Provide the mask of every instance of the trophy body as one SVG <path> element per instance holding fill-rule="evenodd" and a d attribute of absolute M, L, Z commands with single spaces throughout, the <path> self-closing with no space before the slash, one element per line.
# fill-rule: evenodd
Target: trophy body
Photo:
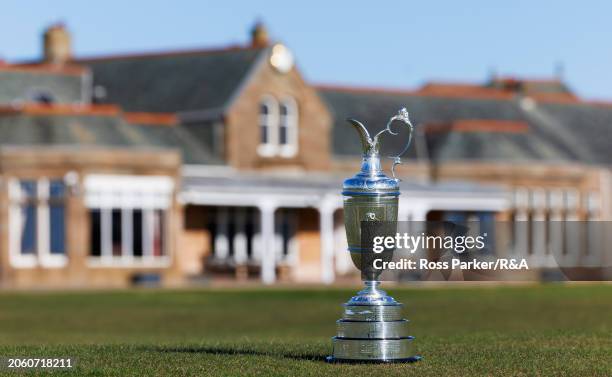
<path fill-rule="evenodd" d="M 337 335 L 332 338 L 333 346 L 333 354 L 326 359 L 330 362 L 411 362 L 421 359 L 413 351 L 413 337 L 408 334 L 408 321 L 402 317 L 402 305 L 377 287 L 381 284 L 377 280 L 380 273 L 372 269 L 369 263 L 374 255 L 372 250 L 362 242 L 362 222 L 371 221 L 384 222 L 392 226 L 386 228 L 386 232 L 396 233 L 397 225 L 399 192 L 399 180 L 385 175 L 381 167 L 379 152 L 378 137 L 385 129 L 372 139 L 363 125 L 357 121 L 349 120 L 359 133 L 362 142 L 363 156 L 360 172 L 353 177 L 345 180 L 343 185 L 344 211 L 344 219 L 350 255 L 355 266 L 362 271 L 365 288 L 344 304 L 344 315 L 337 323 Z M 411 126 L 406 112 L 403 110 L 389 121 L 387 128 L 391 134 L 396 134 L 388 128 L 393 120 L 402 120 Z M 392 250 L 378 256 L 389 260 L 392 256 Z M 397 157 L 395 163 L 400 163 Z"/>

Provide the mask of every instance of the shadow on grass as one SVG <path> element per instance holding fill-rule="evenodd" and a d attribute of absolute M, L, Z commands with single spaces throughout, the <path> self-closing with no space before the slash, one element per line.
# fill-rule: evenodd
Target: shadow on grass
<path fill-rule="evenodd" d="M 159 346 L 155 347 L 147 347 L 148 350 L 165 353 L 191 353 L 217 355 L 221 355 L 234 356 L 238 355 L 249 356 L 264 356 L 281 357 L 294 360 L 318 361 L 322 362 L 325 361 L 326 357 L 316 354 L 305 354 L 293 353 L 285 351 L 261 351 L 250 349 L 238 349 L 230 347 L 214 346 L 192 346 L 180 347 Z"/>

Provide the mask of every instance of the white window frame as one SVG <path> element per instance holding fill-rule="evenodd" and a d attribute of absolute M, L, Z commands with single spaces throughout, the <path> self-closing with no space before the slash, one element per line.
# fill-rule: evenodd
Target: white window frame
<path fill-rule="evenodd" d="M 172 178 L 165 176 L 138 176 L 93 174 L 86 177 L 84 181 L 85 191 L 85 205 L 90 210 L 96 209 L 100 211 L 100 231 L 101 245 L 100 256 L 88 256 L 88 267 L 169 267 L 171 262 L 170 249 L 167 245 L 174 185 Z M 134 210 L 142 210 L 142 256 L 137 257 L 133 255 L 132 243 L 133 239 L 133 219 L 132 214 Z M 112 210 L 121 210 L 121 256 L 112 256 Z M 153 255 L 154 215 L 155 210 L 161 210 L 164 217 L 161 230 L 163 234 L 162 255 L 158 256 Z"/>
<path fill-rule="evenodd" d="M 293 157 L 297 154 L 298 150 L 299 115 L 299 110 L 296 101 L 291 97 L 284 97 L 279 104 L 279 148 L 280 146 L 279 152 L 281 156 L 286 158 Z M 287 143 L 285 144 L 280 144 L 280 127 L 286 127 Z M 280 109 L 283 105 L 286 109 L 286 114 L 282 116 Z"/>
<path fill-rule="evenodd" d="M 100 256 L 89 256 L 89 267 L 132 267 L 136 266 L 151 267 L 167 267 L 170 262 L 167 245 L 167 223 L 169 215 L 168 209 L 154 208 L 130 207 L 89 207 L 88 210 L 99 210 L 101 219 L 100 224 Z M 133 219 L 132 215 L 135 210 L 142 210 L 142 225 L 141 229 L 142 249 L 142 256 L 135 256 L 133 252 Z M 112 214 L 113 210 L 119 210 L 121 214 L 121 255 L 113 255 L 112 236 Z M 158 210 L 162 211 L 164 218 L 161 231 L 163 233 L 162 250 L 162 255 L 155 256 L 153 252 L 154 246 L 154 212 Z"/>
<path fill-rule="evenodd" d="M 8 180 L 9 202 L 9 245 L 10 263 L 13 268 L 33 268 L 39 266 L 46 268 L 61 268 L 66 266 L 68 262 L 67 251 L 67 233 L 64 239 L 64 254 L 53 254 L 50 250 L 50 236 L 51 228 L 49 204 L 49 178 L 27 179 L 12 178 Z M 36 182 L 36 249 L 34 254 L 28 255 L 22 254 L 21 249 L 22 223 L 23 219 L 21 208 L 23 199 L 20 182 L 23 180 L 30 180 Z M 66 202 L 64 202 L 64 223 L 65 221 L 64 231 L 67 232 L 66 219 Z"/>
<path fill-rule="evenodd" d="M 259 102 L 258 113 L 258 137 L 259 143 L 257 151 L 260 156 L 266 157 L 270 157 L 274 156 L 278 153 L 279 147 L 278 141 L 279 137 L 279 105 L 277 100 L 273 97 L 269 95 L 264 95 Z M 261 129 L 264 124 L 266 128 L 267 140 L 266 144 L 261 142 Z M 261 113 L 261 106 L 265 106 L 268 110 L 267 114 Z"/>

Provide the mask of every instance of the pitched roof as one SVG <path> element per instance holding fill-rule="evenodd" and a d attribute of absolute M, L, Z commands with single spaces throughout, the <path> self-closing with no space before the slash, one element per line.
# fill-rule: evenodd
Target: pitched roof
<path fill-rule="evenodd" d="M 579 153 L 582 161 L 608 165 L 612 165 L 612 107 L 608 104 L 596 104 L 547 102 L 539 104 L 532 109 L 525 111 L 527 117 L 547 126 L 548 131 L 569 145 L 569 148 Z"/>
<path fill-rule="evenodd" d="M 328 105 L 334 117 L 332 136 L 333 153 L 338 157 L 357 156 L 361 149 L 356 133 L 346 124 L 345 119 L 349 117 L 362 121 L 373 132 L 382 129 L 389 117 L 402 107 L 408 108 L 412 123 L 423 131 L 425 125 L 447 125 L 448 132 L 429 132 L 424 135 L 427 157 L 437 160 L 527 161 L 532 160 L 561 161 L 579 161 L 598 164 L 612 164 L 612 151 L 609 147 L 612 142 L 612 107 L 580 103 L 569 104 L 552 102 L 540 102 L 517 95 L 507 98 L 487 98 L 478 93 L 474 95 L 450 96 L 397 91 L 320 87 L 319 93 Z M 401 150 L 404 139 L 400 137 L 383 137 L 383 153 L 390 155 Z M 470 132 L 458 132 L 456 124 L 470 124 L 481 124 L 479 131 L 475 129 Z M 515 128 L 495 127 L 508 122 L 524 124 L 528 126 L 520 132 Z M 413 145 L 407 157 L 415 157 L 416 149 Z"/>
<path fill-rule="evenodd" d="M 126 118 L 118 107 L 110 105 L 75 106 L 42 105 L 31 104 L 14 107 L 0 107 L 0 146 L 42 146 L 87 148 L 96 147 L 165 150 L 180 150 L 184 163 L 211 164 L 222 164 L 220 160 L 210 152 L 209 147 L 190 134 L 190 131 L 175 123 L 169 124 L 173 117 L 169 114 L 139 114 L 135 117 L 130 113 Z"/>
<path fill-rule="evenodd" d="M 221 165 L 225 164 L 224 160 L 212 150 L 212 148 L 207 139 L 203 139 L 195 136 L 191 129 L 186 125 L 180 125 L 172 126 L 135 124 L 131 126 L 136 129 L 143 137 L 143 143 L 152 146 L 177 149 L 181 152 L 183 164 L 212 165 Z"/>
<path fill-rule="evenodd" d="M 46 96 L 56 103 L 81 103 L 87 100 L 83 97 L 84 91 L 85 70 L 77 68 L 71 69 L 67 69 L 51 66 L 26 66 L 0 65 L 0 104 L 8 104 L 18 102 L 29 102 L 37 100 L 41 96 Z"/>
<path fill-rule="evenodd" d="M 261 55 L 265 52 L 266 48 L 254 48 L 235 47 L 216 50 L 204 50 L 91 58 L 76 60 L 81 64 L 89 66 L 93 73 L 94 85 L 102 86 L 107 94 L 103 101 L 107 103 L 116 103 L 127 111 L 144 112 L 180 112 L 206 110 L 222 111 L 230 100 Z"/>
<path fill-rule="evenodd" d="M 69 146 L 87 148 L 93 146 L 116 147 L 136 147 L 142 145 L 142 139 L 138 133 L 134 133 L 126 123 L 118 116 L 90 114 L 48 114 L 8 113 L 0 116 L 0 145 L 5 146 Z"/>

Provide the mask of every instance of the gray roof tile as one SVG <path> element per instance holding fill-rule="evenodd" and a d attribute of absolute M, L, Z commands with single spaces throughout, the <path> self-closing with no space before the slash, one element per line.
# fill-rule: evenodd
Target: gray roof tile
<path fill-rule="evenodd" d="M 267 49 L 243 48 L 232 48 L 223 50 L 129 56 L 79 60 L 93 70 L 94 84 L 104 86 L 107 96 L 103 102 L 118 104 L 127 111 L 168 112 L 176 112 L 224 108 L 258 58 Z"/>
<path fill-rule="evenodd" d="M 145 139 L 144 143 L 148 145 L 177 149 L 181 151 L 183 164 L 190 164 L 215 165 L 221 165 L 225 162 L 212 152 L 209 146 L 199 138 L 194 136 L 190 130 L 185 125 L 167 126 L 143 125 L 133 125 Z"/>
<path fill-rule="evenodd" d="M 93 115 L 49 115 L 16 113 L 16 114 L 0 116 L 0 146 L 76 146 L 86 148 L 90 146 L 121 147 L 157 147 L 147 142 L 147 138 L 136 129 L 126 123 L 119 116 Z"/>
<path fill-rule="evenodd" d="M 374 132 L 382 128 L 391 115 L 404 106 L 408 109 L 413 124 L 418 127 L 429 124 L 448 123 L 463 120 L 497 120 L 521 122 L 528 125 L 528 133 L 480 132 L 450 132 L 443 134 L 426 134 L 429 157 L 438 160 L 526 161 L 533 160 L 560 161 L 577 161 L 599 164 L 612 164 L 612 107 L 585 104 L 568 104 L 536 103 L 532 107 L 520 105 L 522 96 L 507 100 L 500 99 L 428 96 L 410 93 L 321 88 L 319 92 L 332 112 L 334 119 L 332 138 L 333 153 L 337 157 L 357 156 L 361 150 L 357 135 L 345 121 L 348 116 L 361 121 Z M 391 138 L 383 140 L 388 152 L 401 150 L 401 138 Z M 415 157 L 414 145 L 408 155 Z"/>
<path fill-rule="evenodd" d="M 37 94 L 43 93 L 51 95 L 53 102 L 66 104 L 69 103 L 78 103 L 83 101 L 83 76 L 74 74 L 66 74 L 50 72 L 42 72 L 25 70 L 4 70 L 0 69 L 0 104 L 9 104 L 17 102 L 33 102 Z"/>

